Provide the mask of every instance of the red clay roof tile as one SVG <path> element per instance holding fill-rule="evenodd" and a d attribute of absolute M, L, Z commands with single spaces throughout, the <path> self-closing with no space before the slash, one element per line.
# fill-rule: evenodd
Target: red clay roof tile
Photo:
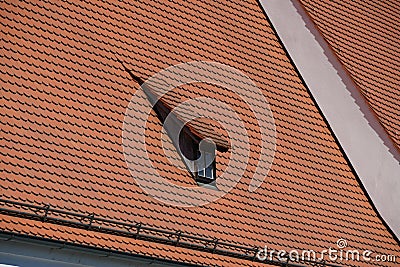
<path fill-rule="evenodd" d="M 326 1 L 300 0 L 307 12 L 311 17 L 324 37 L 336 53 L 339 59 L 350 74 L 377 115 L 380 121 L 399 149 L 400 147 L 400 95 L 398 89 L 400 85 L 400 66 L 398 58 L 400 48 L 398 34 L 400 30 L 399 20 L 400 16 L 397 1 Z"/>
<path fill-rule="evenodd" d="M 131 223 L 141 223 L 148 226 L 174 231 L 180 230 L 189 234 L 253 247 L 266 245 L 275 249 L 313 249 L 317 251 L 333 246 L 338 238 L 346 238 L 352 247 L 390 254 L 399 254 L 400 248 L 373 209 L 310 96 L 287 57 L 256 1 L 233 3 L 156 1 L 151 5 L 143 1 L 128 2 L 50 1 L 12 1 L 1 3 L 1 67 L 0 128 L 2 139 L 0 147 L 1 198 L 38 205 L 50 204 L 54 208 Z M 122 60 L 135 75 L 146 78 L 163 69 L 178 63 L 197 60 L 216 61 L 233 67 L 245 73 L 256 83 L 270 104 L 276 124 L 277 140 L 274 162 L 263 184 L 253 193 L 248 188 L 261 148 L 255 119 L 239 98 L 208 85 L 192 85 L 190 93 L 185 86 L 176 89 L 173 96 L 181 100 L 203 95 L 229 104 L 244 119 L 251 141 L 249 163 L 243 178 L 228 194 L 214 203 L 194 208 L 175 207 L 153 199 L 139 187 L 127 168 L 122 149 L 122 126 L 126 109 L 132 96 L 139 87 L 117 60 Z M 1 215 L 0 230 L 6 231 L 186 262 L 225 266 L 245 266 L 250 263 L 245 260 L 140 240 L 5 215 Z M 136 164 L 138 173 L 162 191 L 164 186 L 153 179 L 152 172 L 155 168 L 172 183 L 189 186 L 197 185 L 187 171 L 178 169 L 166 159 L 160 139 L 162 126 L 153 111 L 148 118 L 146 134 L 147 152 L 153 161 L 150 165 L 145 159 L 146 151 L 140 147 L 140 133 L 133 134 L 129 144 L 138 154 Z M 218 153 L 218 166 L 229 166 L 230 153 Z M 135 108 L 140 112 L 149 103 L 137 102 Z M 205 199 L 205 195 L 193 190 L 192 198 Z M 177 153 L 170 145 L 168 153 Z"/>

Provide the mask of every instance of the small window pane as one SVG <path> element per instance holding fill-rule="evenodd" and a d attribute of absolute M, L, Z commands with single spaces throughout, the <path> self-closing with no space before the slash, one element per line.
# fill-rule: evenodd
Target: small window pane
<path fill-rule="evenodd" d="M 211 153 L 204 152 L 205 154 L 205 164 L 208 164 L 206 165 L 204 166 L 207 167 L 211 166 L 213 162 L 213 158 Z"/>
<path fill-rule="evenodd" d="M 202 169 L 198 171 L 198 175 L 204 177 L 205 177 L 205 174 L 204 169 Z"/>
<path fill-rule="evenodd" d="M 211 178 L 212 180 L 213 176 L 213 171 L 212 164 L 206 168 L 206 176 L 207 178 Z"/>

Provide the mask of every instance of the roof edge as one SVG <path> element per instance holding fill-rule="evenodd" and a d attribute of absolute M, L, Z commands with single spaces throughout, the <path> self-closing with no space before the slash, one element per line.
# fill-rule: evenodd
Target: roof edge
<path fill-rule="evenodd" d="M 97 256 L 102 261 L 107 258 L 108 263 L 114 264 L 113 260 L 125 260 L 135 265 L 136 261 L 143 263 L 166 266 L 172 266 L 176 267 L 180 266 L 185 267 L 197 267 L 201 265 L 175 261 L 175 260 L 153 257 L 121 251 L 91 246 L 47 238 L 23 234 L 9 232 L 7 231 L 0 231 L 0 242 L 15 242 L 25 244 L 29 246 L 33 246 L 37 245 L 53 249 L 57 252 L 61 250 L 69 250 L 75 253 L 75 258 L 79 257 L 80 259 L 84 258 L 86 254 L 92 256 Z M 73 264 L 69 255 L 65 256 L 59 253 L 55 256 L 53 252 L 52 256 L 52 260 L 56 259 L 63 263 Z M 28 250 L 20 250 L 21 252 L 20 256 L 31 257 Z M 100 263 L 91 259 L 90 263 Z"/>
<path fill-rule="evenodd" d="M 359 180 L 371 203 L 384 223 L 399 243 L 400 231 L 400 205 L 400 200 L 397 196 L 400 191 L 400 163 L 400 153 L 394 143 L 380 123 L 356 85 L 337 57 L 300 4 L 297 0 L 259 0 L 260 5 L 266 14 L 290 58 L 316 103 L 344 154 Z"/>

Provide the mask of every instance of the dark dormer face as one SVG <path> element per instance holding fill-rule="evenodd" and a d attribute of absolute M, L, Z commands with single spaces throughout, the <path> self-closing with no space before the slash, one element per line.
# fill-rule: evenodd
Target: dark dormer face
<path fill-rule="evenodd" d="M 143 89 L 164 127 L 181 157 L 187 168 L 192 174 L 198 183 L 209 184 L 216 180 L 216 168 L 217 150 L 221 152 L 227 152 L 230 147 L 230 143 L 226 133 L 219 123 L 210 118 L 197 117 L 192 120 L 185 123 L 183 118 L 180 114 L 176 114 L 172 111 L 174 106 L 167 101 L 169 99 L 159 98 L 154 90 L 146 86 Z M 141 86 L 144 83 L 140 80 L 138 80 Z M 165 122 L 169 116 L 168 123 Z"/>

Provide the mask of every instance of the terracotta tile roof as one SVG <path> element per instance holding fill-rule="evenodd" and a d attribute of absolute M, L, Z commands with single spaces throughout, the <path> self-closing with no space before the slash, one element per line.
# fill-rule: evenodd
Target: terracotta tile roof
<path fill-rule="evenodd" d="M 129 223 L 139 223 L 154 228 L 175 231 L 180 230 L 187 234 L 253 247 L 268 246 L 275 249 L 311 249 L 318 251 L 332 247 L 339 238 L 347 239 L 351 248 L 368 249 L 378 253 L 399 255 L 399 245 L 379 219 L 360 186 L 311 97 L 301 81 L 256 1 L 227 2 L 223 3 L 191 1 L 157 1 L 150 5 L 144 1 L 124 2 L 62 1 L 10 1 L 1 3 L 1 67 L 0 128 L 2 141 L 0 145 L 1 198 L 41 206 L 48 204 L 53 208 Z M 257 132 L 252 116 L 238 97 L 206 84 L 193 86 L 190 91 L 181 86 L 174 91 L 182 100 L 199 96 L 212 97 L 231 104 L 244 120 L 250 136 L 250 160 L 244 176 L 235 188 L 218 201 L 196 208 L 175 207 L 153 199 L 140 189 L 126 166 L 122 145 L 122 126 L 126 109 L 133 94 L 140 89 L 116 58 L 123 61 L 135 74 L 144 79 L 165 68 L 179 63 L 197 60 L 216 61 L 233 67 L 245 73 L 255 82 L 269 102 L 275 119 L 277 136 L 274 162 L 263 184 L 254 192 L 247 191 L 260 149 Z M 172 259 L 185 262 L 230 266 L 249 265 L 248 261 L 226 256 L 105 233 L 95 233 L 91 230 L 30 219 L 14 213 L 13 217 L 0 214 L 0 230 L 122 251 Z M 154 112 L 149 115 L 146 134 L 147 152 L 154 162 L 151 166 L 141 161 L 137 161 L 137 172 L 149 179 L 154 168 L 163 176 L 176 184 L 195 185 L 191 175 L 165 160 L 160 138 L 162 127 Z M 138 157 L 147 153 L 139 148 L 139 135 L 133 138 L 131 146 L 136 149 Z M 229 153 L 219 155 L 220 173 L 229 160 Z M 138 102 L 136 108 L 140 111 L 147 103 Z"/>
<path fill-rule="evenodd" d="M 356 83 L 383 125 L 396 144 L 400 148 L 400 66 L 398 58 L 400 51 L 400 42 L 398 37 L 400 30 L 400 12 L 398 6 L 398 1 L 342 1 L 336 0 L 332 1 L 300 0 L 307 12 L 315 23 L 324 37 L 336 53 L 339 59 L 350 74 Z"/>

